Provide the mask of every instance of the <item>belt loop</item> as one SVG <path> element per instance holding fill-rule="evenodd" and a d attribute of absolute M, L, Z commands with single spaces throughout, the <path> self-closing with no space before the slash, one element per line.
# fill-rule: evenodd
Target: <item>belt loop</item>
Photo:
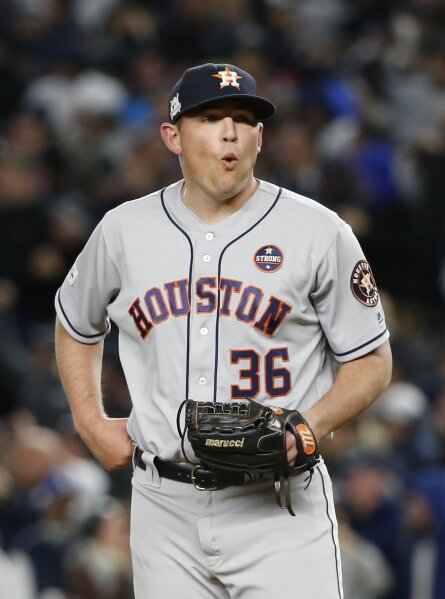
<path fill-rule="evenodd" d="M 134 472 L 135 479 L 151 487 L 155 487 L 157 488 L 161 486 L 161 481 L 159 473 L 154 463 L 156 456 L 148 452 L 144 451 L 136 445 L 133 454 L 134 466 L 141 462 L 146 466 L 142 467 L 136 468 Z"/>
<path fill-rule="evenodd" d="M 158 471 L 154 463 L 155 456 L 147 452 L 142 453 L 142 458 L 146 466 L 146 471 L 145 469 L 146 477 L 145 479 L 147 484 L 153 487 L 161 487 L 161 479 Z"/>

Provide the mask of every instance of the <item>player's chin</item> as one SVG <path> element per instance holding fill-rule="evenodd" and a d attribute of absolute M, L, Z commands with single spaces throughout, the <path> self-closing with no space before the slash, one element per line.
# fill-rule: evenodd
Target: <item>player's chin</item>
<path fill-rule="evenodd" d="M 231 170 L 224 170 L 220 171 L 219 182 L 220 186 L 228 192 L 233 192 L 237 193 L 242 190 L 249 178 L 248 174 L 245 169 L 241 168 L 241 165 L 238 165 L 237 167 Z"/>
<path fill-rule="evenodd" d="M 220 172 L 217 181 L 217 185 L 220 187 L 221 191 L 230 191 L 236 188 L 240 185 L 239 178 L 234 172 L 230 172 L 224 171 L 225 172 Z"/>

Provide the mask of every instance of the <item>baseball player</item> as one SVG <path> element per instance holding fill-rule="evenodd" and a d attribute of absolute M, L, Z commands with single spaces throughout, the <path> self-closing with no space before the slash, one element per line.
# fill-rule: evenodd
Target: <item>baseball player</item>
<path fill-rule="evenodd" d="M 203 402 L 235 402 L 252 400 L 275 410 L 299 410 L 317 442 L 366 409 L 388 384 L 391 372 L 391 357 L 384 314 L 371 268 L 349 226 L 334 213 L 310 199 L 255 178 L 253 169 L 262 145 L 263 121 L 274 113 L 274 104 L 259 96 L 252 75 L 230 64 L 205 64 L 187 70 L 170 93 L 167 121 L 160 128 L 165 146 L 179 158 L 184 178 L 163 189 L 110 210 L 98 225 L 56 295 L 56 351 L 60 375 L 71 406 L 77 430 L 98 460 L 109 470 L 133 465 L 131 544 L 136 599 L 161 597 L 269 599 L 285 595 L 307 599 L 337 599 L 342 598 L 341 567 L 331 483 L 322 458 L 307 476 L 290 476 L 289 481 L 294 517 L 276 505 L 273 477 L 227 478 L 224 486 L 203 474 L 198 481 L 190 439 L 177 433 L 183 425 L 178 409 L 185 399 Z M 103 343 L 112 319 L 118 328 L 120 357 L 134 408 L 128 420 L 107 418 L 102 405 L 100 385 Z M 287 432 L 285 450 L 290 468 L 302 452 L 294 435 Z"/>

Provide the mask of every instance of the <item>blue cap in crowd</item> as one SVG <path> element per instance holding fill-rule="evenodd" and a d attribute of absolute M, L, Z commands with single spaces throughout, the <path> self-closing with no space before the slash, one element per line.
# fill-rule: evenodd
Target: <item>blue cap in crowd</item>
<path fill-rule="evenodd" d="M 233 65 L 208 63 L 187 69 L 174 86 L 169 97 L 169 121 L 173 124 L 186 113 L 199 106 L 230 98 L 240 99 L 252 108 L 260 120 L 272 116 L 276 110 L 274 104 L 266 99 L 257 95 L 257 87 L 255 79 L 247 72 Z"/>

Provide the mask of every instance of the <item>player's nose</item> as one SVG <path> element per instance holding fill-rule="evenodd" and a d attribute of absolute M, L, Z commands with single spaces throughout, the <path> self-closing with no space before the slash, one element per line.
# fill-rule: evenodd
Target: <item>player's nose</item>
<path fill-rule="evenodd" d="M 228 116 L 222 119 L 222 134 L 224 141 L 232 142 L 237 139 L 237 134 L 236 125 L 232 117 Z"/>

